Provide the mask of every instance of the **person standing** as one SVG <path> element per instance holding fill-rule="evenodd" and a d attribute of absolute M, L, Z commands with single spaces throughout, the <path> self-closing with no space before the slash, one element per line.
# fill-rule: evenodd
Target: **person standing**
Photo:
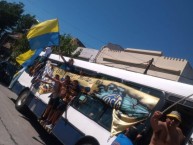
<path fill-rule="evenodd" d="M 151 118 L 150 120 L 152 128 L 153 128 L 153 134 L 149 145 L 181 145 L 185 138 L 184 134 L 183 134 L 181 129 L 178 127 L 181 122 L 181 117 L 180 113 L 176 111 L 172 111 L 172 112 L 166 115 L 166 119 L 165 121 L 161 121 L 160 118 L 164 115 L 159 111 L 155 111 L 155 112 Z"/>
<path fill-rule="evenodd" d="M 54 79 L 48 75 L 45 76 L 52 80 L 56 82 L 60 87 L 58 93 L 58 99 L 57 106 L 53 109 L 51 113 L 50 112 L 48 118 L 47 116 L 46 124 L 45 124 L 47 128 L 52 129 L 55 124 L 59 118 L 66 109 L 67 104 L 68 102 L 69 90 L 68 90 L 70 82 L 70 77 L 67 75 L 63 81 L 58 80 Z M 67 96 L 67 100 L 66 98 Z"/>
<path fill-rule="evenodd" d="M 59 103 L 59 95 L 60 87 L 60 83 L 58 83 L 60 79 L 59 75 L 55 75 L 54 81 L 55 79 L 55 81 L 53 85 L 53 89 L 51 90 L 53 90 L 50 96 L 48 97 L 50 98 L 47 106 L 44 112 L 40 118 L 38 119 L 39 123 L 40 121 L 41 123 L 46 121 L 50 114 L 51 115 L 53 113 Z M 47 82 L 40 80 L 36 80 L 41 82 L 43 83 L 47 83 Z"/>
<path fill-rule="evenodd" d="M 78 91 L 78 82 L 77 80 L 73 80 L 72 84 L 73 85 L 69 86 L 69 83 L 64 83 L 61 85 L 60 92 L 60 100 L 58 105 L 57 108 L 52 116 L 50 116 L 49 120 L 50 124 L 46 125 L 46 129 L 47 128 L 51 130 L 55 125 L 57 121 L 61 116 L 64 112 L 65 111 L 66 111 L 68 106 L 73 99 L 77 96 L 79 92 Z"/>

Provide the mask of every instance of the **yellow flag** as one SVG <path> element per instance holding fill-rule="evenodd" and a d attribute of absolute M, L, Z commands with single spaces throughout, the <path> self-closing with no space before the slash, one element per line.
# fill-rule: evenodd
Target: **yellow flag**
<path fill-rule="evenodd" d="M 17 57 L 16 56 L 16 61 L 21 65 L 22 64 L 27 60 L 33 56 L 35 52 L 35 50 L 30 50 L 22 54 Z"/>
<path fill-rule="evenodd" d="M 36 25 L 31 28 L 30 29 L 27 35 L 27 39 L 31 39 L 35 37 L 50 33 L 60 32 L 59 31 L 58 19 L 51 19 L 53 20 L 48 20 L 40 23 Z"/>

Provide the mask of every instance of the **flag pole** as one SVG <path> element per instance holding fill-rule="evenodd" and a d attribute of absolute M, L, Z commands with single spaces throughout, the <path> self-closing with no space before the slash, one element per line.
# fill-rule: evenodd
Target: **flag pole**
<path fill-rule="evenodd" d="M 182 101 L 187 99 L 193 95 L 192 93 L 191 95 L 189 95 L 179 100 L 173 104 L 171 105 L 163 111 L 162 110 L 162 114 L 163 114 L 174 106 Z"/>

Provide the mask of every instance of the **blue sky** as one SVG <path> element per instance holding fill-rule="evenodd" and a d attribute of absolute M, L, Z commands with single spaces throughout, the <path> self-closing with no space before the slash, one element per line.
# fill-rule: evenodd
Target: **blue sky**
<path fill-rule="evenodd" d="M 36 15 L 36 17 L 40 22 L 55 18 L 59 18 L 60 32 L 62 34 L 68 34 L 81 40 L 86 47 L 91 48 L 99 49 L 110 42 L 121 46 L 124 48 L 132 48 L 162 51 L 165 56 L 184 59 L 187 59 L 193 67 L 193 0 L 93 0 L 46 0 L 8 0 L 8 2 L 14 2 L 18 3 L 20 1 L 26 6 L 24 8 L 26 13 L 30 13 L 32 15 Z"/>

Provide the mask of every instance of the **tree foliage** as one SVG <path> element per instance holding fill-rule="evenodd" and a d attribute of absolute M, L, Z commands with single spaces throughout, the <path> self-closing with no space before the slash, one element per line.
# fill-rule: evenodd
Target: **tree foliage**
<path fill-rule="evenodd" d="M 19 32 L 26 33 L 28 29 L 30 29 L 32 25 L 38 24 L 38 22 L 35 17 L 36 16 L 32 16 L 29 14 L 25 14 L 21 15 L 21 16 L 18 20 L 16 25 L 13 29 L 14 32 Z"/>
<path fill-rule="evenodd" d="M 66 56 L 71 57 L 73 56 L 72 52 L 74 52 L 76 50 L 77 46 L 75 45 L 73 45 L 72 40 L 73 38 L 68 34 L 62 34 L 64 35 L 60 35 L 60 45 L 57 47 L 55 47 L 53 52 L 57 54 L 62 54 Z"/>
<path fill-rule="evenodd" d="M 21 16 L 24 10 L 23 9 L 24 6 L 23 3 L 10 3 L 3 0 L 4 1 L 0 1 L 0 21 L 1 19 L 0 27 L 0 31 L 1 33 L 5 31 L 6 30 L 11 30 L 15 25 L 16 27 L 17 22 Z"/>
<path fill-rule="evenodd" d="M 13 44 L 11 50 L 12 48 L 11 60 L 12 62 L 16 64 L 16 57 L 23 53 L 27 52 L 30 48 L 29 43 L 26 37 L 27 36 L 23 36 L 22 38 L 15 41 L 14 46 Z"/>
<path fill-rule="evenodd" d="M 10 3 L 6 1 L 2 0 L 4 1 L 0 1 L 0 21 L 1 19 L 0 28 L 0 35 L 1 35 L 6 32 L 4 31 L 13 32 L 25 32 L 25 30 L 30 28 L 33 25 L 38 23 L 36 19 L 35 20 L 35 16 L 31 16 L 30 14 L 23 14 L 24 12 L 24 4 L 20 2 L 18 3 Z"/>
<path fill-rule="evenodd" d="M 4 0 L 3 0 L 1 1 L 0 2 L 0 21 L 1 19 L 0 28 L 0 36 L 6 32 L 13 33 L 11 34 L 18 33 L 18 32 L 23 34 L 23 37 L 20 39 L 15 39 L 13 44 L 12 45 L 12 52 L 11 59 L 14 63 L 17 56 L 29 50 L 30 48 L 29 43 L 26 37 L 26 33 L 28 29 L 29 30 L 31 26 L 37 24 L 38 22 L 35 17 L 29 14 L 24 14 L 24 4 L 20 2 L 18 3 L 12 2 L 14 3 L 10 3 Z M 73 56 L 77 56 L 77 54 L 72 54 L 77 47 L 76 45 L 72 43 L 72 39 L 73 39 L 70 35 L 66 34 L 62 34 L 64 35 L 60 35 L 60 46 L 58 46 L 54 48 L 53 53 L 60 54 L 71 57 Z"/>

